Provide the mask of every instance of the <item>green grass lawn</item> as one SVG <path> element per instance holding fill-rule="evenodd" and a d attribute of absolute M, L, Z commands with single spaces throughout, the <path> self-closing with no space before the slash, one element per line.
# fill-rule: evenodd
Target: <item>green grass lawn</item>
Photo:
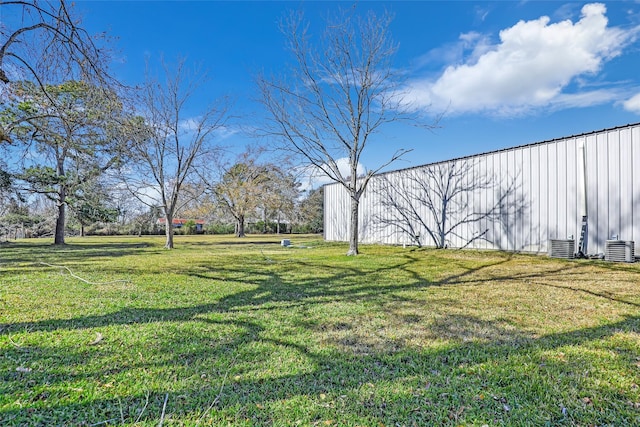
<path fill-rule="evenodd" d="M 0 425 L 167 426 L 179 425 L 252 426 L 498 426 L 640 426 L 640 264 L 556 260 L 541 256 L 486 252 L 363 246 L 359 257 L 345 257 L 346 245 L 326 243 L 315 237 L 291 236 L 293 247 L 282 248 L 277 237 L 250 236 L 244 239 L 204 236 L 177 236 L 175 251 L 165 251 L 162 237 L 76 238 L 60 249 L 41 239 L 0 245 Z"/>

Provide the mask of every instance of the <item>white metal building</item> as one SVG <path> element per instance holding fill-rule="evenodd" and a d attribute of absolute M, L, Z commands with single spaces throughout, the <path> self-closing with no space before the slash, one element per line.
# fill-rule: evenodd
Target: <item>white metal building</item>
<path fill-rule="evenodd" d="M 621 240 L 640 242 L 640 123 L 486 153 L 382 174 L 373 177 L 360 203 L 360 242 L 367 243 L 435 245 L 427 229 L 438 229 L 437 216 L 425 199 L 435 194 L 427 195 L 425 188 L 436 188 L 438 173 L 456 167 L 464 172 L 465 178 L 457 184 L 462 188 L 448 203 L 448 223 L 457 227 L 445 236 L 447 246 L 538 252 L 547 252 L 550 239 L 575 239 L 578 246 L 583 214 L 587 216 L 588 229 L 586 250 L 588 254 L 605 253 L 605 241 L 615 237 Z M 324 231 L 326 241 L 348 241 L 349 213 L 349 196 L 340 184 L 330 184 L 324 188 Z M 425 184 L 420 191 L 420 183 Z"/>

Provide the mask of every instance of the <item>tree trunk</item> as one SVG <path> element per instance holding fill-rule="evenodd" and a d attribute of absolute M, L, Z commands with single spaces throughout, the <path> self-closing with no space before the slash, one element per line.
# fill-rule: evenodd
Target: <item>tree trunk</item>
<path fill-rule="evenodd" d="M 264 209 L 263 210 L 263 231 L 262 229 L 263 234 L 266 234 L 267 232 L 267 212 L 266 208 Z"/>
<path fill-rule="evenodd" d="M 279 236 L 280 232 L 280 223 L 281 217 L 280 219 L 280 215 L 279 213 L 277 217 L 276 234 L 278 234 Z"/>
<path fill-rule="evenodd" d="M 173 218 L 174 217 L 170 214 L 165 214 L 165 228 L 166 242 L 164 248 L 167 249 L 173 249 L 174 247 L 174 231 L 172 222 Z"/>
<path fill-rule="evenodd" d="M 237 219 L 237 228 L 236 237 L 245 237 L 245 232 L 244 215 L 240 215 Z"/>
<path fill-rule="evenodd" d="M 65 245 L 65 238 L 64 231 L 65 233 L 66 195 L 66 188 L 61 188 L 59 193 L 58 208 L 58 215 L 56 220 L 56 224 L 54 242 L 55 245 Z"/>
<path fill-rule="evenodd" d="M 349 241 L 349 249 L 347 253 L 348 256 L 353 256 L 358 255 L 359 251 L 358 250 L 359 225 L 358 220 L 359 204 L 359 200 L 352 196 L 351 199 L 351 212 L 350 225 L 349 234 L 350 232 Z"/>

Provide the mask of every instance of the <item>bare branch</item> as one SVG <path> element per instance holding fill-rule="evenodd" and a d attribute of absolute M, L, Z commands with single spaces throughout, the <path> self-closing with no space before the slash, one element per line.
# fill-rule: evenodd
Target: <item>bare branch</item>
<path fill-rule="evenodd" d="M 229 105 L 226 99 L 216 100 L 214 106 L 208 107 L 195 117 L 186 117 L 186 109 L 202 81 L 203 75 L 199 73 L 191 74 L 184 61 L 180 59 L 174 67 L 162 61 L 164 76 L 162 83 L 148 75 L 141 96 L 144 107 L 144 123 L 140 124 L 137 143 L 133 147 L 133 160 L 122 174 L 127 186 L 137 198 L 144 202 L 143 192 L 156 191 L 160 199 L 158 204 L 163 207 L 166 223 L 166 248 L 173 249 L 173 230 L 171 225 L 174 217 L 181 207 L 190 201 L 183 189 L 190 181 L 196 181 L 201 174 L 197 171 L 206 165 L 198 162 L 198 158 L 203 158 L 217 150 L 214 144 L 215 131 L 225 126 L 228 118 Z"/>
<path fill-rule="evenodd" d="M 511 211 L 525 209 L 522 201 L 515 200 L 512 205 L 506 202 L 517 193 L 518 184 L 518 176 L 513 176 L 505 186 L 500 186 L 494 176 L 480 174 L 471 160 L 455 160 L 451 161 L 398 172 L 380 177 L 375 193 L 385 209 L 375 218 L 381 229 L 393 233 L 395 229 L 399 229 L 415 244 L 420 246 L 426 243 L 421 233 L 426 233 L 431 244 L 438 248 L 444 248 L 450 245 L 453 238 L 463 239 L 463 234 L 458 231 L 464 226 L 475 225 L 478 229 L 476 234 L 462 243 L 461 247 L 466 247 L 478 240 L 487 240 L 488 229 L 481 229 L 484 222 L 499 222 L 504 215 L 509 216 Z M 472 198 L 480 191 L 494 189 L 499 192 L 492 206 L 477 206 Z"/>
<path fill-rule="evenodd" d="M 349 254 L 358 254 L 358 207 L 360 199 L 373 175 L 406 154 L 407 150 L 399 150 L 389 159 L 363 176 L 358 176 L 358 168 L 363 154 L 368 148 L 372 136 L 384 126 L 399 121 L 414 121 L 420 119 L 407 106 L 398 94 L 402 81 L 401 76 L 395 74 L 392 62 L 398 46 L 392 41 L 389 31 L 391 16 L 387 14 L 379 17 L 371 12 L 360 17 L 351 11 L 341 11 L 328 21 L 324 35 L 318 44 L 313 44 L 307 31 L 308 27 L 300 13 L 291 13 L 283 20 L 281 27 L 295 63 L 288 76 L 281 78 L 258 77 L 257 81 L 262 101 L 270 117 L 263 131 L 264 135 L 281 143 L 284 149 L 296 154 L 303 163 L 316 169 L 347 189 L 351 198 L 350 243 Z M 348 158 L 349 170 L 340 170 L 338 159 Z"/>

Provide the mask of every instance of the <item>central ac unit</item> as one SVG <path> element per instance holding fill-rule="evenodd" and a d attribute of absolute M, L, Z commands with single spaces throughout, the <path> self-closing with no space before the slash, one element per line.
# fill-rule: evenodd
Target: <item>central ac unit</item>
<path fill-rule="evenodd" d="M 571 239 L 551 239 L 549 245 L 548 250 L 548 254 L 550 257 L 559 258 L 571 259 L 575 257 L 575 240 Z"/>
<path fill-rule="evenodd" d="M 605 247 L 605 260 L 615 262 L 627 262 L 631 263 L 635 262 L 634 245 L 634 241 L 611 240 L 607 240 Z"/>

